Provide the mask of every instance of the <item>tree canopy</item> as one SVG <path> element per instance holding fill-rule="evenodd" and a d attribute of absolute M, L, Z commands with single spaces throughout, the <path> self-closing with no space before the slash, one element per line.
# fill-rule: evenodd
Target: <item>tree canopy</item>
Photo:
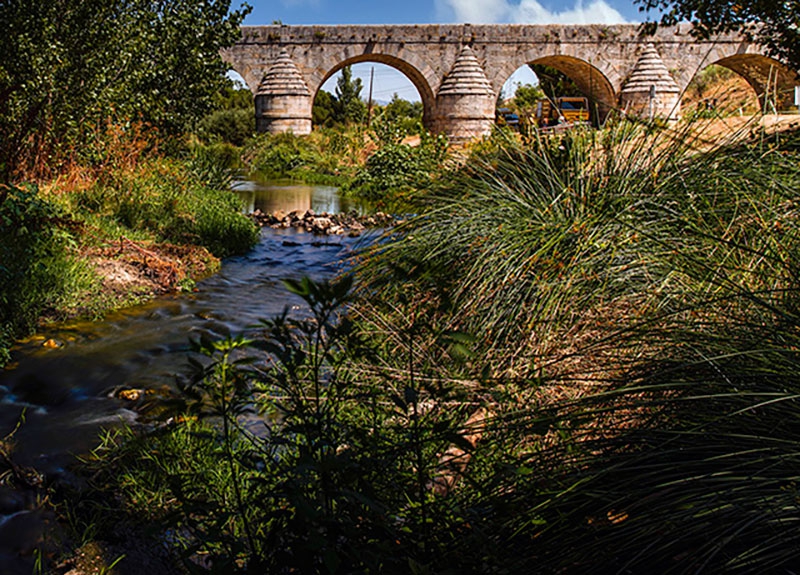
<path fill-rule="evenodd" d="M 363 86 L 361 78 L 353 78 L 351 66 L 345 66 L 336 82 L 335 95 L 323 90 L 319 90 L 315 98 L 312 113 L 312 121 L 314 125 L 328 127 L 338 124 L 349 124 L 365 122 L 366 114 L 366 105 L 360 97 Z"/>
<path fill-rule="evenodd" d="M 352 70 L 350 66 L 346 66 L 341 70 L 341 74 L 337 81 L 335 92 L 335 107 L 337 119 L 345 123 L 353 123 L 362 122 L 366 116 L 366 107 L 360 96 L 363 86 L 361 79 L 352 77 Z"/>
<path fill-rule="evenodd" d="M 709 38 L 718 33 L 739 30 L 749 38 L 765 47 L 770 55 L 790 65 L 795 69 L 800 69 L 800 0 L 750 0 L 743 2 L 728 0 L 634 0 L 642 12 L 660 14 L 659 23 L 663 25 L 673 25 L 678 22 L 689 21 L 694 23 L 694 34 L 704 38 Z M 654 30 L 655 21 L 645 28 L 650 31 Z"/>
<path fill-rule="evenodd" d="M 542 87 L 539 85 L 524 84 L 517 87 L 514 97 L 514 103 L 518 110 L 535 108 L 537 102 L 545 97 L 545 93 Z"/>
<path fill-rule="evenodd" d="M 86 146 L 96 128 L 107 121 L 139 121 L 157 128 L 162 135 L 176 134 L 188 128 L 213 107 L 215 95 L 226 86 L 226 66 L 218 51 L 239 39 L 239 26 L 250 9 L 246 5 L 232 12 L 230 0 L 98 0 L 0 0 L 0 21 L 5 27 L 0 39 L 0 182 L 22 163 L 50 161 L 67 150 Z"/>

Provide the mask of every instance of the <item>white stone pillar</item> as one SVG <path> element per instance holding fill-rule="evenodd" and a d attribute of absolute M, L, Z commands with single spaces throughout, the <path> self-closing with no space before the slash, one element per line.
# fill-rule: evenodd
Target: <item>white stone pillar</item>
<path fill-rule="evenodd" d="M 620 101 L 621 107 L 626 113 L 648 119 L 659 118 L 674 121 L 680 119 L 680 89 L 661 59 L 653 44 L 648 43 L 623 87 L 620 93 Z"/>

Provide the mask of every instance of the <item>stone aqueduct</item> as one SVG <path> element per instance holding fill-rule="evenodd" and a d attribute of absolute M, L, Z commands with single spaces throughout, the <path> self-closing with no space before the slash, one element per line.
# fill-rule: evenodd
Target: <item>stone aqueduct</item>
<path fill-rule="evenodd" d="M 790 108 L 794 86 L 800 82 L 797 73 L 765 55 L 760 48 L 736 34 L 723 35 L 705 42 L 690 36 L 688 24 L 659 30 L 654 36 L 641 37 L 638 25 L 459 25 L 266 26 L 243 27 L 241 40 L 221 55 L 242 76 L 255 96 L 258 131 L 310 133 L 313 99 L 324 82 L 342 67 L 362 62 L 385 63 L 405 74 L 418 90 L 425 109 L 423 119 L 426 127 L 458 141 L 488 133 L 494 120 L 496 99 L 506 80 L 518 67 L 531 63 L 548 65 L 568 75 L 596 107 L 601 118 L 615 107 L 637 115 L 651 114 L 674 120 L 680 116 L 680 96 L 696 73 L 712 63 L 724 66 L 743 76 L 763 102 L 768 101 L 778 109 Z"/>

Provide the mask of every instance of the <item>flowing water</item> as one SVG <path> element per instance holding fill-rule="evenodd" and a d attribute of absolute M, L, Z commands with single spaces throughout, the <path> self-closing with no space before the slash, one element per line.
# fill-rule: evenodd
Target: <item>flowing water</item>
<path fill-rule="evenodd" d="M 188 339 L 205 334 L 215 338 L 242 332 L 259 320 L 279 314 L 286 306 L 297 309 L 302 302 L 287 293 L 280 280 L 308 276 L 319 280 L 336 274 L 360 239 L 337 236 L 320 238 L 291 230 L 263 229 L 260 243 L 249 254 L 224 260 L 220 273 L 198 283 L 196 292 L 163 297 L 146 304 L 117 312 L 98 322 L 80 322 L 55 326 L 13 349 L 14 368 L 0 371 L 0 438 L 13 429 L 24 413 L 24 421 L 14 437 L 14 461 L 52 474 L 71 460 L 72 454 L 83 452 L 95 443 L 100 428 L 135 419 L 136 415 L 125 400 L 114 398 L 114 391 L 122 387 L 153 389 L 174 386 L 176 378 L 187 372 Z M 339 199 L 334 188 L 303 185 L 269 185 L 244 181 L 237 187 L 248 210 L 259 209 L 265 212 L 303 210 L 337 212 L 351 209 Z M 51 339 L 63 345 L 57 348 L 44 347 L 42 342 Z"/>

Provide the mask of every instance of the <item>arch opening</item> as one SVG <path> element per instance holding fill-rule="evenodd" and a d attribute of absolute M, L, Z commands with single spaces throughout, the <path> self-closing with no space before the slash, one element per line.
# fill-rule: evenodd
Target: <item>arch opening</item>
<path fill-rule="evenodd" d="M 346 68 L 350 69 L 353 81 L 359 79 L 362 87 L 360 97 L 364 103 L 368 105 L 371 76 L 374 68 L 374 80 L 372 94 L 373 105 L 377 108 L 391 104 L 396 109 L 418 112 L 421 106 L 421 117 L 423 125 L 430 130 L 435 102 L 435 98 L 429 85 L 422 73 L 409 63 L 392 56 L 379 54 L 364 54 L 343 60 L 325 74 L 318 83 L 314 96 L 314 107 L 325 103 L 319 101 L 327 99 L 334 94 L 342 71 Z M 320 96 L 324 91 L 328 96 Z"/>
<path fill-rule="evenodd" d="M 601 124 L 615 104 L 614 92 L 609 81 L 602 72 L 584 60 L 567 56 L 546 56 L 532 61 L 518 68 L 505 82 L 498 98 L 498 107 L 502 103 L 504 109 L 509 108 L 520 115 L 520 123 L 535 123 L 542 127 L 559 122 L 590 122 L 594 127 Z"/>
<path fill-rule="evenodd" d="M 777 60 L 760 54 L 737 54 L 720 59 L 699 71 L 692 79 L 684 95 L 688 105 L 693 106 L 695 110 L 713 109 L 721 113 L 755 113 L 759 111 L 770 114 L 796 110 L 794 103 L 794 87 L 800 84 L 800 76 L 795 72 Z"/>
<path fill-rule="evenodd" d="M 745 78 L 727 67 L 712 63 L 696 73 L 681 95 L 681 108 L 683 116 L 688 117 L 751 116 L 759 112 L 761 107 L 755 89 Z"/>
<path fill-rule="evenodd" d="M 617 102 L 615 93 L 611 83 L 605 75 L 596 67 L 584 60 L 569 56 L 557 55 L 543 57 L 530 62 L 529 65 L 535 70 L 545 67 L 554 69 L 562 74 L 572 82 L 579 93 L 588 99 L 593 123 L 601 124 L 612 109 L 616 107 Z"/>

